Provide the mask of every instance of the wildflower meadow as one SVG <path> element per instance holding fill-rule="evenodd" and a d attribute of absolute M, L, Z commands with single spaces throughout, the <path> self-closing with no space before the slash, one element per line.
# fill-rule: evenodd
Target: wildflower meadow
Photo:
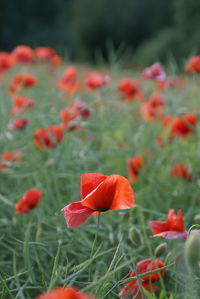
<path fill-rule="evenodd" d="M 54 49 L 47 47 L 31 48 L 22 44 L 10 52 L 0 52 L 0 201 L 0 299 L 8 299 L 113 299 L 117 298 L 130 299 L 180 299 L 196 299 L 200 297 L 200 107 L 200 56 L 189 56 L 181 70 L 174 64 L 163 66 L 158 61 L 144 69 L 131 67 L 122 68 L 117 60 L 112 64 L 97 67 L 70 63 L 59 56 Z"/>

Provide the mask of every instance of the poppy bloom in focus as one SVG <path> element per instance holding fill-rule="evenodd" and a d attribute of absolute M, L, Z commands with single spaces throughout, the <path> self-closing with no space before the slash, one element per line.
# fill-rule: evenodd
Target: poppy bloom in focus
<path fill-rule="evenodd" d="M 179 209 L 176 216 L 173 209 L 168 210 L 168 215 L 166 221 L 150 221 L 149 223 L 151 230 L 154 233 L 153 237 L 158 237 L 168 239 L 177 239 L 182 238 L 186 239 L 187 237 L 187 232 L 184 227 L 184 222 L 181 209 L 180 211 Z"/>
<path fill-rule="evenodd" d="M 192 177 L 192 176 L 189 172 L 184 163 L 179 163 L 175 165 L 171 170 L 171 175 L 178 178 L 181 178 L 187 181 L 191 181 Z"/>
<path fill-rule="evenodd" d="M 77 227 L 87 220 L 90 215 L 95 214 L 99 212 L 104 212 L 108 210 L 119 210 L 132 208 L 134 205 L 134 193 L 127 179 L 122 176 L 113 174 L 108 176 L 96 173 L 86 173 L 81 176 L 80 190 L 81 196 L 81 201 L 72 203 L 63 208 L 61 211 L 63 214 L 67 224 L 69 228 Z"/>
<path fill-rule="evenodd" d="M 14 97 L 13 102 L 14 100 L 14 104 L 11 109 L 11 114 L 15 115 L 21 113 L 25 112 L 27 109 L 32 108 L 33 108 L 35 104 L 33 104 L 35 103 L 27 98 L 28 97 L 22 96 L 16 96 L 18 97 Z"/>
<path fill-rule="evenodd" d="M 16 62 L 21 63 L 27 64 L 25 63 L 31 63 L 33 59 L 34 53 L 32 49 L 29 46 L 21 45 L 19 46 L 18 46 L 12 51 L 12 55 L 14 58 Z"/>
<path fill-rule="evenodd" d="M 27 191 L 26 191 L 21 199 L 17 202 L 16 207 L 16 211 L 17 215 L 21 215 L 20 214 L 29 212 L 29 210 L 35 208 L 38 204 L 42 196 L 42 192 L 38 189 L 31 189 Z"/>
<path fill-rule="evenodd" d="M 29 120 L 25 118 L 18 118 L 13 121 L 9 123 L 8 128 L 14 130 L 21 130 L 23 129 L 28 125 L 29 121 Z"/>
<path fill-rule="evenodd" d="M 21 159 L 21 152 L 17 151 L 18 152 L 14 152 L 6 151 L 2 156 L 0 162 L 0 171 L 3 171 L 9 167 L 13 164 L 19 163 Z"/>
<path fill-rule="evenodd" d="M 158 63 L 154 63 L 153 65 L 145 69 L 143 73 L 143 77 L 147 79 L 150 79 L 158 81 L 165 81 L 166 79 L 166 75 L 164 70 L 162 66 Z"/>
<path fill-rule="evenodd" d="M 106 85 L 110 81 L 110 77 L 108 75 L 104 75 L 96 72 L 92 73 L 90 73 L 87 77 L 85 81 L 86 87 L 90 90 L 94 90 L 102 87 Z"/>
<path fill-rule="evenodd" d="M 139 100 L 142 99 L 143 96 L 139 89 L 139 81 L 135 79 L 125 78 L 119 82 L 119 83 L 118 87 L 119 91 L 123 94 L 125 102 L 126 101 L 130 101 L 134 99 L 135 98 Z"/>
<path fill-rule="evenodd" d="M 149 121 L 159 120 L 163 116 L 165 103 L 162 95 L 158 93 L 153 93 L 150 97 L 148 101 L 144 102 L 141 106 L 141 113 L 144 120 Z"/>
<path fill-rule="evenodd" d="M 64 135 L 63 131 L 63 127 L 60 125 L 51 125 L 53 126 L 49 126 L 46 128 L 40 128 L 35 131 L 34 136 L 34 142 L 37 147 L 42 150 L 50 149 L 56 147 L 59 142 L 63 139 Z"/>
<path fill-rule="evenodd" d="M 132 159 L 128 159 L 127 164 L 128 162 L 128 167 L 129 179 L 130 183 L 134 183 L 138 178 L 139 173 L 141 168 L 143 164 L 143 160 L 141 156 L 142 155 L 135 155 Z"/>
<path fill-rule="evenodd" d="M 194 56 L 191 58 L 189 60 L 185 68 L 185 71 L 188 72 L 193 72 L 200 73 L 200 55 L 198 56 Z"/>
<path fill-rule="evenodd" d="M 36 297 L 35 299 L 95 299 L 95 298 L 85 293 L 83 293 L 77 289 L 73 287 L 58 287 L 48 292 Z"/>
<path fill-rule="evenodd" d="M 133 270 L 134 271 L 131 271 L 129 278 L 138 276 L 136 274 L 141 275 L 154 270 L 161 268 L 165 266 L 165 263 L 160 259 L 159 258 L 153 259 L 149 258 L 151 259 L 146 259 L 141 261 L 137 263 L 136 268 L 137 266 L 137 271 Z M 126 284 L 123 288 L 119 294 L 119 297 L 122 298 L 128 299 L 132 299 L 133 297 L 137 299 L 142 299 L 143 297 L 142 292 L 141 292 L 138 280 L 134 280 Z M 161 278 L 159 277 L 164 275 L 165 270 L 161 270 L 156 273 L 147 275 L 141 278 L 140 281 L 141 286 L 151 293 L 155 293 L 156 289 L 156 286 L 152 284 L 154 283 L 160 279 Z"/>

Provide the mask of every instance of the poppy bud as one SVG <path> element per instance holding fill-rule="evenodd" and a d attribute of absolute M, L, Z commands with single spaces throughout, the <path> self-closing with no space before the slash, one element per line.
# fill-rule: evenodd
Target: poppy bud
<path fill-rule="evenodd" d="M 186 264 L 188 268 L 188 270 L 192 272 L 197 275 L 199 275 L 200 273 L 200 268 L 198 264 L 200 261 L 200 234 L 197 232 L 193 232 L 192 234 L 191 232 L 185 244 L 185 249 L 184 251 Z"/>
<path fill-rule="evenodd" d="M 194 220 L 196 224 L 200 224 L 200 214 L 196 214 L 198 215 L 195 215 Z"/>
<path fill-rule="evenodd" d="M 131 227 L 129 230 L 129 235 L 128 235 L 131 242 L 136 245 L 139 246 L 143 244 L 143 237 L 140 231 L 135 227 Z"/>
<path fill-rule="evenodd" d="M 154 253 L 156 257 L 160 257 L 165 252 L 167 248 L 167 244 L 168 243 L 164 242 L 160 244 L 155 248 L 155 252 Z"/>

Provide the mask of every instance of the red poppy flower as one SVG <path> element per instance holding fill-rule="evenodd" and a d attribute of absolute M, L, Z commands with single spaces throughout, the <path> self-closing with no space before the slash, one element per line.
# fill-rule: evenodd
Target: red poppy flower
<path fill-rule="evenodd" d="M 185 71 L 188 72 L 195 72 L 200 73 L 200 55 L 198 56 L 194 56 L 191 58 L 189 60 L 185 68 Z"/>
<path fill-rule="evenodd" d="M 77 81 L 77 71 L 75 67 L 73 66 L 71 66 L 64 70 L 62 77 L 58 80 L 57 85 L 58 88 L 64 92 L 69 93 L 67 94 L 72 94 L 81 89 L 82 85 Z"/>
<path fill-rule="evenodd" d="M 143 73 L 143 77 L 147 79 L 150 79 L 160 81 L 165 81 L 166 77 L 165 71 L 164 70 L 160 64 L 158 63 L 154 63 L 153 65 L 145 69 Z"/>
<path fill-rule="evenodd" d="M 27 97 L 23 96 L 16 96 L 18 97 L 14 97 L 13 102 L 14 100 L 14 104 L 12 108 L 11 109 L 11 114 L 15 115 L 21 113 L 25 112 L 28 109 L 34 107 L 34 102 L 28 99 Z"/>
<path fill-rule="evenodd" d="M 196 115 L 192 114 L 186 114 L 180 117 L 174 118 L 174 120 L 171 120 L 173 121 L 168 123 L 171 124 L 170 133 L 170 139 L 172 140 L 176 138 L 176 137 L 180 137 L 181 139 L 185 140 L 187 136 L 193 132 L 197 122 L 197 118 Z"/>
<path fill-rule="evenodd" d="M 168 211 L 168 215 L 166 221 L 162 222 L 163 221 L 150 221 L 149 223 L 151 230 L 153 233 L 154 234 L 153 237 L 159 237 L 167 239 L 175 239 L 182 238 L 186 239 L 187 237 L 187 232 L 184 227 L 184 222 L 181 209 L 180 211 L 179 209 L 176 216 L 173 209 L 171 209 Z"/>
<path fill-rule="evenodd" d="M 177 163 L 171 170 L 171 175 L 175 177 L 181 178 L 187 181 L 191 181 L 192 177 L 192 176 L 189 172 L 184 163 Z"/>
<path fill-rule="evenodd" d="M 63 139 L 64 135 L 63 131 L 64 131 L 62 126 L 60 125 L 52 125 L 54 126 L 49 126 L 46 128 L 40 128 L 35 131 L 34 136 L 34 142 L 37 147 L 42 150 L 50 149 L 56 147 L 59 142 Z"/>
<path fill-rule="evenodd" d="M 40 60 L 41 61 L 51 61 L 52 57 L 56 55 L 56 51 L 52 48 L 51 47 L 47 47 L 43 46 L 45 47 L 37 47 L 35 50 L 35 54 L 36 58 Z"/>
<path fill-rule="evenodd" d="M 101 174 L 95 173 L 86 173 L 81 176 L 81 201 L 72 203 L 68 205 L 61 210 L 65 218 L 68 227 L 72 228 L 80 225 L 87 220 L 88 217 L 96 212 L 104 212 L 108 210 L 115 210 L 128 209 L 134 206 L 134 193 L 127 179 L 122 176 L 118 175 L 112 175 L 106 176 Z"/>
<path fill-rule="evenodd" d="M 56 55 L 54 55 L 51 59 L 50 63 L 51 61 L 51 66 L 55 68 L 56 67 L 60 66 L 62 62 L 62 58 L 60 56 Z"/>
<path fill-rule="evenodd" d="M 137 180 L 140 170 L 143 164 L 143 160 L 141 156 L 142 155 L 135 155 L 132 159 L 128 159 L 128 164 L 129 180 L 132 184 L 133 183 Z"/>
<path fill-rule="evenodd" d="M 29 47 L 24 45 L 19 45 L 21 46 L 17 46 L 12 52 L 13 57 L 15 58 L 16 62 L 23 63 L 31 63 L 33 59 L 34 54 L 33 50 Z"/>
<path fill-rule="evenodd" d="M 162 95 L 158 93 L 153 93 L 150 97 L 148 101 L 144 102 L 141 106 L 141 113 L 144 120 L 149 121 L 159 120 L 163 116 L 165 103 Z"/>
<path fill-rule="evenodd" d="M 7 151 L 2 155 L 0 163 L 0 171 L 4 171 L 6 169 L 11 165 L 17 163 L 19 163 L 21 159 L 21 152 L 17 151 L 18 152 L 13 152 Z"/>
<path fill-rule="evenodd" d="M 21 87 L 26 88 L 28 88 L 35 85 L 38 81 L 37 77 L 34 76 L 28 73 L 17 73 L 12 80 L 9 88 L 9 92 L 11 96 L 17 92 Z"/>
<path fill-rule="evenodd" d="M 90 74 L 89 74 L 86 79 L 85 81 L 86 87 L 90 90 L 92 90 L 100 88 L 107 84 L 110 80 L 109 76 L 100 74 L 100 73 L 95 72 Z"/>
<path fill-rule="evenodd" d="M 125 102 L 126 101 L 130 101 L 134 99 L 135 98 L 139 100 L 142 98 L 142 94 L 139 89 L 139 81 L 135 79 L 125 78 L 119 82 L 119 83 L 118 87 L 119 91 L 123 94 Z"/>
<path fill-rule="evenodd" d="M 16 207 L 16 211 L 17 215 L 21 214 L 22 213 L 26 213 L 30 211 L 28 210 L 35 208 L 38 204 L 42 196 L 42 194 L 41 190 L 37 189 L 31 189 L 27 191 L 26 191 L 21 199 L 17 202 Z"/>
<path fill-rule="evenodd" d="M 9 126 L 8 124 L 9 129 L 16 130 L 21 130 L 23 129 L 28 125 L 29 121 L 28 119 L 24 118 L 18 118 L 13 121 L 9 123 Z"/>
<path fill-rule="evenodd" d="M 146 259 L 141 261 L 137 263 L 136 268 L 137 266 L 137 271 L 133 270 L 131 272 L 129 277 L 133 277 L 137 276 L 137 274 L 141 275 L 154 270 L 161 268 L 165 266 L 165 263 L 161 260 L 157 258 L 158 259 L 153 259 L 149 258 L 151 259 Z M 123 288 L 119 294 L 119 297 L 128 299 L 128 298 L 132 299 L 133 297 L 137 299 L 142 299 L 143 297 L 139 287 L 139 281 L 138 283 L 137 279 L 126 284 Z M 161 270 L 159 272 L 142 277 L 140 282 L 142 287 L 144 288 L 151 293 L 155 293 L 156 289 L 156 286 L 152 284 L 160 279 L 160 276 L 163 276 L 165 271 Z"/>
<path fill-rule="evenodd" d="M 85 293 L 83 293 L 75 288 L 73 287 L 61 287 L 54 289 L 49 292 L 43 294 L 35 298 L 36 299 L 95 299 L 95 298 Z"/>
<path fill-rule="evenodd" d="M 0 73 L 5 71 L 13 67 L 14 63 L 14 60 L 12 56 L 8 53 L 4 52 L 0 52 Z"/>

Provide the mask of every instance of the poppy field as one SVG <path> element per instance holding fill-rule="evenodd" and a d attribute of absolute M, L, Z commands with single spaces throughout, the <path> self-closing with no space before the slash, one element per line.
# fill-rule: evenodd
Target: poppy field
<path fill-rule="evenodd" d="M 32 49 L 27 46 L 18 46 L 10 53 L 0 51 L 0 139 L 1 143 L 0 156 L 0 240 L 0 298 L 39 299 L 107 299 L 122 298 L 127 299 L 200 298 L 200 140 L 200 56 L 190 57 L 180 71 L 173 65 L 166 68 L 157 62 L 143 69 L 133 68 L 123 69 L 115 65 L 99 68 L 68 63 L 51 48 L 43 47 Z"/>

